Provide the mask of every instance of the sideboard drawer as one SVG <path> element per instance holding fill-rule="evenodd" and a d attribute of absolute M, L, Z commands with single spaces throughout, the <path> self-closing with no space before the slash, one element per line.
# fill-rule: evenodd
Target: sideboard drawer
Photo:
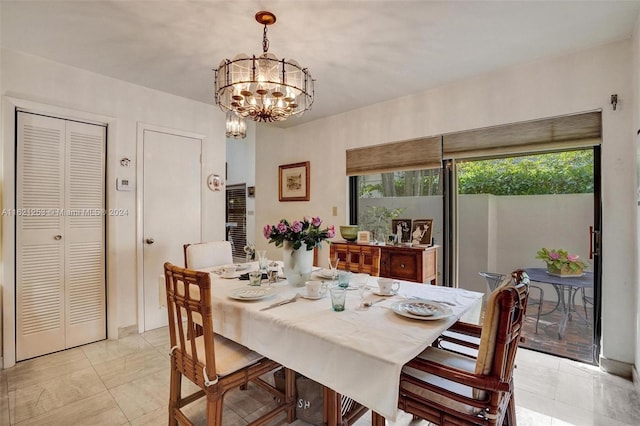
<path fill-rule="evenodd" d="M 391 252 L 388 254 L 389 258 L 389 275 L 393 278 L 415 281 L 418 275 L 417 271 L 418 267 L 418 260 L 422 260 L 420 254 L 417 255 L 413 253 L 395 253 Z"/>

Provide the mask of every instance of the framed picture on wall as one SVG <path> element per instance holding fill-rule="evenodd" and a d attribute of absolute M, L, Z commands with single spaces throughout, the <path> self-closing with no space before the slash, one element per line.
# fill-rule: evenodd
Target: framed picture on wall
<path fill-rule="evenodd" d="M 310 201 L 310 162 L 304 162 L 282 165 L 279 166 L 279 201 Z"/>
<path fill-rule="evenodd" d="M 433 219 L 414 219 L 413 222 L 411 236 L 411 242 L 415 245 L 430 245 L 431 243 L 432 235 Z"/>

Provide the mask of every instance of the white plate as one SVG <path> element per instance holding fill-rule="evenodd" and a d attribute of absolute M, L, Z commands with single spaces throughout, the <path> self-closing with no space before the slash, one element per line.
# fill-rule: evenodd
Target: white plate
<path fill-rule="evenodd" d="M 255 300 L 259 300 L 264 298 L 270 296 L 270 292 L 266 289 L 257 287 L 258 288 L 244 288 L 236 289 L 229 297 L 233 299 L 247 301 Z"/>
<path fill-rule="evenodd" d="M 400 301 L 394 302 L 391 306 L 392 311 L 400 315 L 412 319 L 425 320 L 437 320 L 448 317 L 452 314 L 452 310 L 448 307 L 435 302 L 419 301 L 408 301 Z"/>
<path fill-rule="evenodd" d="M 234 264 L 234 267 L 235 265 L 237 269 L 235 270 L 239 271 L 242 271 L 250 268 L 251 266 L 251 264 L 245 263 L 241 263 L 237 264 Z"/>
<path fill-rule="evenodd" d="M 318 300 L 323 298 L 326 297 L 326 291 L 324 294 L 316 296 L 311 296 L 307 293 L 306 289 L 302 289 L 301 293 L 300 291 L 300 296 L 306 299 L 313 300 Z"/>

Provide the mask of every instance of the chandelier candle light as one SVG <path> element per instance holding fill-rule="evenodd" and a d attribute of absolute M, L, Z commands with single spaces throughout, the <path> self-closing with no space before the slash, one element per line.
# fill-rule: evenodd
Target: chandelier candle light
<path fill-rule="evenodd" d="M 226 115 L 226 137 L 230 138 L 239 139 L 244 139 L 246 136 L 246 122 L 244 118 L 237 115 L 233 111 L 228 111 Z"/>
<path fill-rule="evenodd" d="M 267 26 L 274 24 L 277 20 L 273 12 L 261 11 L 255 14 L 256 21 L 264 26 L 263 35 L 263 54 L 258 57 L 254 55 L 250 57 L 244 54 L 237 55 L 233 60 L 225 59 L 215 71 L 215 101 L 223 111 L 232 111 L 240 117 L 245 117 L 260 122 L 272 122 L 285 120 L 291 116 L 299 116 L 311 108 L 314 96 L 314 82 L 308 70 L 302 67 L 294 60 L 279 59 L 268 51 Z"/>

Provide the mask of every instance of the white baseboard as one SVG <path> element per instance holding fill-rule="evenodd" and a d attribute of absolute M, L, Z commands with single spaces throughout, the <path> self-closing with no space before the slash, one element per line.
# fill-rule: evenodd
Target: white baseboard
<path fill-rule="evenodd" d="M 632 378 L 634 368 L 633 364 L 628 363 L 615 360 L 607 358 L 601 355 L 599 361 L 600 368 L 604 371 L 608 373 L 627 378 Z"/>
<path fill-rule="evenodd" d="M 638 398 L 640 399 L 640 375 L 637 370 L 635 364 L 632 369 L 634 387 Z"/>
<path fill-rule="evenodd" d="M 135 324 L 130 326 L 122 327 L 118 328 L 118 334 L 117 338 L 120 338 L 132 335 L 138 334 L 138 326 Z"/>

